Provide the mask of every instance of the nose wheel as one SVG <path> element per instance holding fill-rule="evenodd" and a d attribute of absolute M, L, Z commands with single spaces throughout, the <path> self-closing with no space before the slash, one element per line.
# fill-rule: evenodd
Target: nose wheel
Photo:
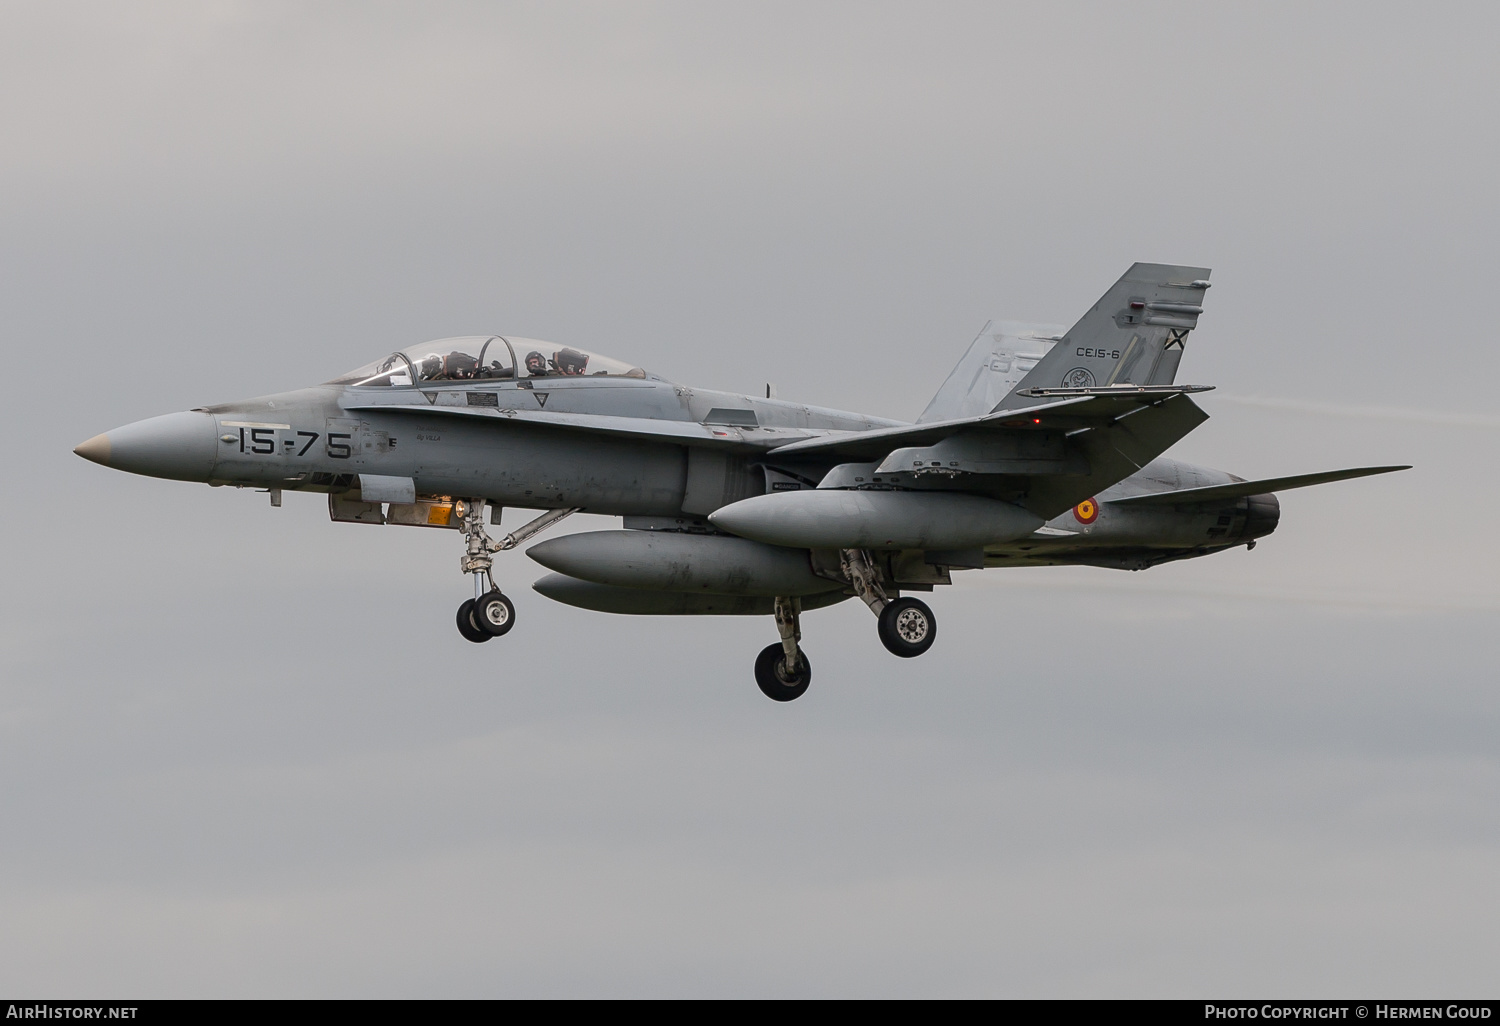
<path fill-rule="evenodd" d="M 472 618 L 478 628 L 490 637 L 502 636 L 510 630 L 514 624 L 515 614 L 514 606 L 504 594 L 497 590 L 492 590 L 473 601 Z"/>
<path fill-rule="evenodd" d="M 456 622 L 459 633 L 467 640 L 474 643 L 481 643 L 490 640 L 491 635 L 481 630 L 473 618 L 474 600 L 470 599 L 461 604 L 457 612 Z"/>
<path fill-rule="evenodd" d="M 467 600 L 459 607 L 456 618 L 457 627 L 460 633 L 466 640 L 476 643 L 481 643 L 505 634 L 511 629 L 515 621 L 514 607 L 509 598 L 497 590 L 492 590 L 482 594 L 476 599 Z"/>

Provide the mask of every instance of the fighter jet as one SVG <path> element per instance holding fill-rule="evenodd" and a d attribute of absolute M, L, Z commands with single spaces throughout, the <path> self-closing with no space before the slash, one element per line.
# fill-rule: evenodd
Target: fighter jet
<path fill-rule="evenodd" d="M 475 592 L 456 611 L 457 631 L 470 642 L 484 643 L 512 631 L 516 608 L 493 582 L 493 559 L 578 511 L 622 517 L 621 529 L 558 536 L 526 550 L 549 573 L 532 586 L 545 597 L 577 607 L 620 614 L 771 616 L 780 637 L 755 660 L 754 678 L 767 697 L 785 703 L 807 691 L 812 671 L 801 643 L 801 613 L 856 597 L 877 617 L 879 639 L 896 657 L 918 657 L 934 644 L 938 623 L 929 605 L 911 595 L 950 584 L 954 572 L 1025 565 L 1081 565 L 1132 570 L 1255 544 L 1279 524 L 1277 491 L 1405 469 L 1383 465 L 1253 481 L 1161 456 L 1208 417 L 1190 397 L 1209 386 L 1176 384 L 1178 368 L 1210 287 L 1208 268 L 1137 263 L 1070 329 L 994 322 L 981 332 L 914 424 L 781 400 L 681 386 L 633 364 L 569 346 L 507 335 L 449 338 L 404 348 L 321 385 L 155 417 L 94 436 L 73 451 L 98 464 L 147 476 L 268 491 L 274 507 L 286 489 L 326 493 L 330 518 L 341 523 L 452 529 Z M 497 540 L 490 533 L 508 506 L 541 514 Z"/>

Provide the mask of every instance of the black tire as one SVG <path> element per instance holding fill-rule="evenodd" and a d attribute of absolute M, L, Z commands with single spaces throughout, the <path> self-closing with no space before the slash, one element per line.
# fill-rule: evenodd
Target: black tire
<path fill-rule="evenodd" d="M 900 657 L 909 658 L 920 655 L 929 649 L 935 641 L 937 626 L 935 616 L 926 604 L 916 599 L 907 597 L 894 600 L 887 605 L 879 617 L 878 630 L 881 641 L 890 652 Z"/>
<path fill-rule="evenodd" d="M 769 646 L 760 653 L 755 662 L 755 675 L 757 684 L 766 696 L 778 702 L 791 701 L 801 696 L 807 689 L 810 683 L 810 663 L 805 654 L 799 650 L 797 671 L 789 680 L 784 669 L 784 649 L 780 642 Z"/>
<path fill-rule="evenodd" d="M 507 597 L 498 591 L 491 591 L 474 600 L 473 619 L 479 630 L 492 637 L 502 636 L 513 627 L 515 620 L 514 606 Z"/>
<path fill-rule="evenodd" d="M 489 641 L 491 636 L 480 629 L 473 619 L 474 600 L 470 599 L 461 604 L 458 610 L 456 619 L 459 632 L 466 640 L 476 643 Z"/>

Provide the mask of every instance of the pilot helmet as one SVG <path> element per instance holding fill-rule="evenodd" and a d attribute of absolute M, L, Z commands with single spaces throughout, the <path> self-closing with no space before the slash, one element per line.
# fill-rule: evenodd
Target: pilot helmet
<path fill-rule="evenodd" d="M 555 366 L 561 374 L 573 376 L 584 374 L 588 359 L 588 355 L 569 348 L 563 348 L 556 353 L 554 359 Z"/>
<path fill-rule="evenodd" d="M 478 366 L 477 358 L 465 353 L 453 351 L 444 359 L 445 369 L 449 377 L 456 379 L 466 379 L 474 377 Z"/>

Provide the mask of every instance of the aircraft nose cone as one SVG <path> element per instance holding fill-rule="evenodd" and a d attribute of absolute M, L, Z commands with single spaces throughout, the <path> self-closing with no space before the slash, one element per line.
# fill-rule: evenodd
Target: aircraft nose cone
<path fill-rule="evenodd" d="M 217 451 L 214 419 L 210 415 L 196 412 L 181 412 L 148 419 L 120 427 L 89 439 L 76 447 L 73 452 L 84 458 L 108 467 L 142 475 L 179 480 L 206 481 L 213 467 Z"/>
<path fill-rule="evenodd" d="M 109 438 L 104 434 L 99 434 L 76 446 L 73 451 L 78 455 L 93 462 L 103 465 L 108 466 L 111 449 Z"/>

